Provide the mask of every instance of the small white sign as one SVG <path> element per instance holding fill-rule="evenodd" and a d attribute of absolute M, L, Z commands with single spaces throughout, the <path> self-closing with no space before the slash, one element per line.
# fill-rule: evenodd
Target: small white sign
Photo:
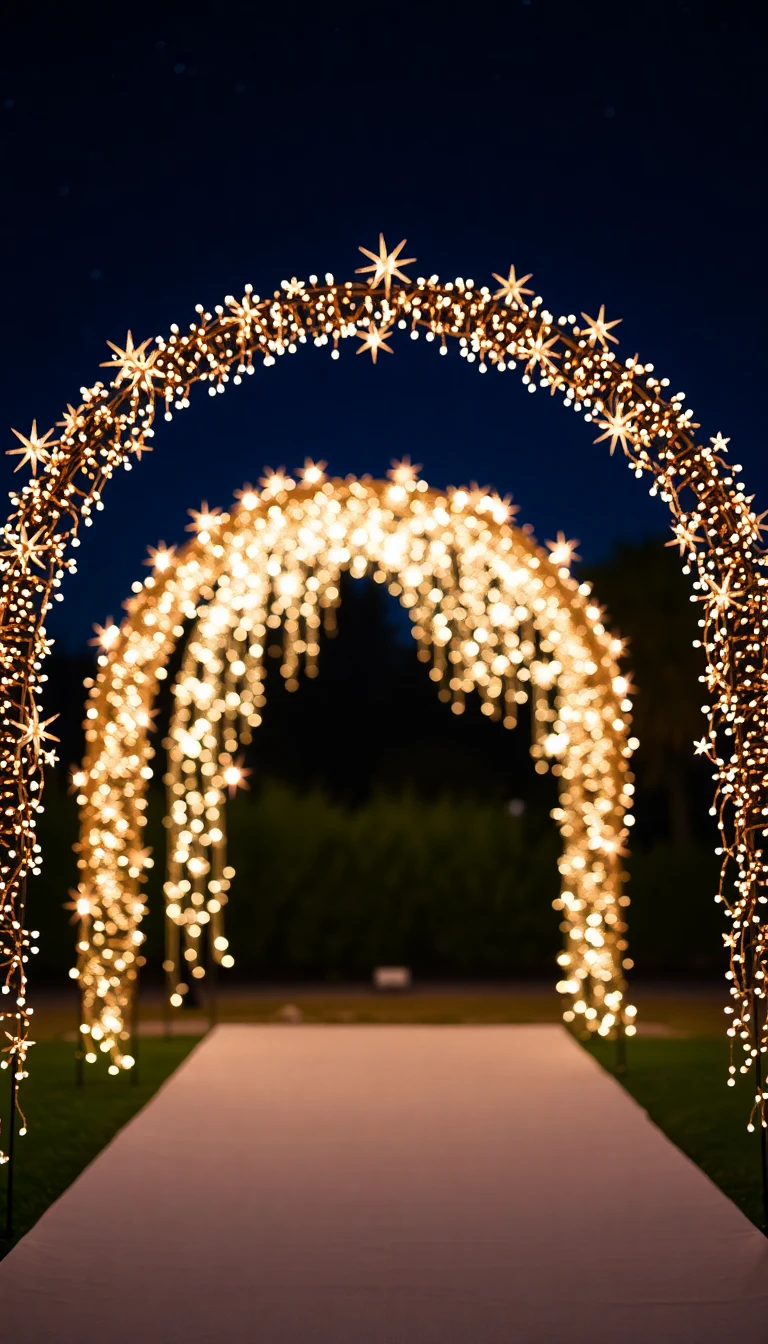
<path fill-rule="evenodd" d="M 377 989 L 390 990 L 404 990 L 410 988 L 412 979 L 410 969 L 406 967 L 388 966 L 375 968 L 373 976 L 374 984 Z"/>

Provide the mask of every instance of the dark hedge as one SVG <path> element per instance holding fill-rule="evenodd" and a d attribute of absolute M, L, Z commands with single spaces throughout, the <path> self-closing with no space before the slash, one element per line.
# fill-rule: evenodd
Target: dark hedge
<path fill-rule="evenodd" d="M 551 974 L 559 943 L 558 918 L 550 905 L 558 890 L 558 839 L 554 823 L 536 812 L 513 818 L 502 804 L 448 798 L 431 802 L 415 796 L 378 796 L 356 810 L 331 801 L 323 792 L 300 793 L 273 782 L 254 795 L 242 795 L 229 804 L 230 857 L 237 870 L 226 918 L 238 977 L 367 978 L 374 965 L 390 962 L 410 964 L 421 975 L 468 977 Z M 665 843 L 635 853 L 630 861 L 630 942 L 638 973 L 710 972 L 722 968 L 722 918 L 712 900 L 717 880 L 717 861 L 704 845 Z M 30 885 L 29 923 L 41 932 L 36 974 L 61 977 L 72 963 L 73 929 L 62 906 L 77 875 L 71 847 L 76 835 L 75 799 L 51 787 L 40 831 L 45 859 L 42 876 Z M 162 961 L 163 797 L 152 796 L 147 839 L 158 859 L 149 881 L 148 957 L 156 969 Z"/>

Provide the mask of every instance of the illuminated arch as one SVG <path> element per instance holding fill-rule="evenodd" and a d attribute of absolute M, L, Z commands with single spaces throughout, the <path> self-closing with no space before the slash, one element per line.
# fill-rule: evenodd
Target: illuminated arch
<path fill-rule="evenodd" d="M 14 449 L 33 474 L 12 496 L 0 560 L 0 841 L 0 967 L 8 994 L 0 1023 L 9 1033 L 17 1077 L 24 1075 L 29 1026 L 25 965 L 31 949 L 25 914 L 27 876 L 39 870 L 40 854 L 35 835 L 44 760 L 52 734 L 40 704 L 43 659 L 49 648 L 44 619 L 67 571 L 73 568 L 79 529 L 102 507 L 105 485 L 120 467 L 131 468 L 153 437 L 156 420 L 187 408 L 193 385 L 205 382 L 210 396 L 308 345 L 328 349 L 335 358 L 343 341 L 358 337 L 374 359 L 399 328 L 436 344 L 442 354 L 454 340 L 466 362 L 482 372 L 521 369 L 528 390 L 544 388 L 601 430 L 596 439 L 623 450 L 636 477 L 650 476 L 650 490 L 669 506 L 676 538 L 701 605 L 701 641 L 707 661 L 708 727 L 696 749 L 712 762 L 716 789 L 714 810 L 721 833 L 722 877 L 718 896 L 730 920 L 731 1040 L 744 1049 L 732 1069 L 760 1077 L 760 1052 L 768 1048 L 768 1016 L 758 1029 L 753 1001 L 763 999 L 768 952 L 764 802 L 768 772 L 768 611 L 762 527 L 721 434 L 703 442 L 681 394 L 668 395 L 668 381 L 636 357 L 620 361 L 610 347 L 616 339 L 601 307 L 598 317 L 552 314 L 512 268 L 496 289 L 462 279 L 446 283 L 432 275 L 409 281 L 382 243 L 368 285 L 333 278 L 284 281 L 271 297 L 259 298 L 249 285 L 240 299 L 230 295 L 211 312 L 199 304 L 196 319 L 185 333 L 174 325 L 168 336 L 113 348 L 109 380 L 81 389 L 79 404 L 67 407 L 58 438 L 32 430 Z M 758 1085 L 755 1104 L 765 1124 L 765 1099 Z"/>
<path fill-rule="evenodd" d="M 628 686 L 617 665 L 622 642 L 606 632 L 587 584 L 579 585 L 569 574 L 570 545 L 554 542 L 549 554 L 507 520 L 510 506 L 485 492 L 430 490 L 407 465 L 396 469 L 393 482 L 324 480 L 318 468 L 308 467 L 303 484 L 275 474 L 261 493 L 246 491 L 230 514 L 198 514 L 196 536 L 178 553 L 154 552 L 154 572 L 137 589 L 121 628 L 101 633 L 107 647 L 87 705 L 88 753 L 77 779 L 81 817 L 78 962 L 89 1060 L 109 1052 L 113 1069 L 128 1063 L 129 1009 L 140 954 L 143 869 L 150 860 L 142 841 L 147 783 L 152 774 L 149 730 L 156 687 L 187 620 L 192 622 L 175 686 L 169 738 L 167 928 L 166 970 L 173 1002 L 181 1003 L 180 944 L 195 976 L 204 975 L 203 942 L 208 935 L 213 957 L 232 964 L 220 923 L 233 871 L 225 862 L 225 802 L 240 737 L 260 723 L 264 697 L 264 657 L 268 639 L 281 639 L 281 673 L 294 690 L 301 670 L 316 671 L 321 619 L 338 603 L 341 570 L 387 583 L 410 613 L 421 659 L 432 663 L 430 675 L 458 713 L 471 689 L 480 692 L 484 712 L 514 727 L 517 707 L 531 696 L 537 769 L 551 768 L 560 778 L 560 806 L 554 811 L 563 837 L 561 868 L 565 941 L 559 987 L 567 1001 L 564 1017 L 606 1035 L 617 1025 L 634 1029 L 624 1003 L 626 952 L 622 871 L 631 794 Z"/>

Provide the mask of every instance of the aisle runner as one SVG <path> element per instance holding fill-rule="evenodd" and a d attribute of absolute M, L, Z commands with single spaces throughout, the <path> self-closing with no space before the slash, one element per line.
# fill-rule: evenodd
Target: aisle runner
<path fill-rule="evenodd" d="M 11 1344 L 215 1344 L 582 1344 L 718 1344 L 729 1337 L 750 1344 L 768 1339 L 768 1245 L 734 1206 L 650 1124 L 644 1113 L 559 1027 L 543 1026 L 449 1027 L 244 1026 L 218 1027 L 0 1266 L 0 1332 Z"/>

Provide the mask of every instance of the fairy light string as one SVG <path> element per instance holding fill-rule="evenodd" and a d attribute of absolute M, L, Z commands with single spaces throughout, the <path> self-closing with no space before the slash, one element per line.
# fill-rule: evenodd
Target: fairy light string
<path fill-rule="evenodd" d="M 91 525 L 109 480 L 151 448 L 157 422 L 189 407 L 192 388 L 202 382 L 212 397 L 310 344 L 338 359 L 343 342 L 382 360 L 402 333 L 435 344 L 441 355 L 454 343 L 461 357 L 483 374 L 518 371 L 528 391 L 553 394 L 596 429 L 595 441 L 624 452 L 629 468 L 668 506 L 685 571 L 692 575 L 706 662 L 705 731 L 696 749 L 712 763 L 722 874 L 718 897 L 728 921 L 731 1070 L 754 1076 L 755 1053 L 768 1051 L 768 1024 L 755 1031 L 753 1000 L 764 1003 L 768 944 L 765 915 L 768 753 L 766 559 L 761 535 L 765 529 L 722 435 L 703 440 L 682 393 L 669 394 L 669 381 L 636 356 L 620 359 L 614 349 L 616 319 L 586 314 L 554 315 L 513 267 L 493 287 L 462 278 L 443 283 L 435 274 L 406 280 L 400 246 L 390 253 L 381 238 L 368 280 L 292 279 L 264 298 L 249 287 L 210 310 L 199 304 L 190 327 L 139 343 L 113 344 L 106 377 L 83 389 L 52 432 L 19 434 L 12 448 L 28 478 L 12 491 L 0 549 L 0 972 L 6 993 L 0 1001 L 0 1022 L 9 1039 L 2 1061 L 24 1075 L 31 1031 L 26 978 L 35 938 L 26 930 L 22 896 L 25 878 L 39 871 L 40 855 L 35 837 L 45 765 L 55 736 L 42 711 L 43 663 L 51 644 L 44 624 L 66 573 L 74 571 L 80 528 Z M 764 1092 L 755 1091 L 751 1123 L 766 1124 Z"/>
<path fill-rule="evenodd" d="M 388 480 L 326 480 L 320 467 L 307 462 L 300 482 L 279 471 L 264 478 L 262 491 L 245 490 L 231 513 L 193 513 L 195 536 L 180 552 L 155 551 L 153 571 L 135 590 L 122 626 L 101 628 L 100 672 L 89 688 L 86 728 L 89 750 L 75 780 L 81 812 L 80 883 L 72 905 L 80 916 L 76 976 L 81 984 L 87 1061 L 106 1053 L 113 1073 L 134 1063 L 129 1048 L 130 1006 L 141 956 L 142 884 L 151 859 L 141 842 L 153 751 L 150 740 L 154 698 L 176 640 L 185 639 L 167 738 L 166 974 L 171 1005 L 181 1006 L 190 980 L 204 979 L 207 960 L 233 966 L 223 921 L 234 870 L 226 861 L 226 800 L 246 775 L 236 753 L 261 722 L 265 698 L 265 656 L 276 656 L 289 691 L 318 670 L 319 630 L 333 619 L 343 569 L 386 585 L 410 613 L 413 634 L 440 697 L 462 714 L 467 694 L 479 692 L 483 712 L 512 729 L 520 705 L 530 700 L 536 770 L 558 777 L 561 797 L 553 813 L 563 837 L 560 899 L 565 948 L 558 959 L 565 1020 L 604 1037 L 619 1028 L 633 1034 L 635 1009 L 625 1002 L 627 951 L 623 870 L 633 797 L 629 685 L 618 664 L 623 642 L 607 631 L 589 586 L 570 577 L 573 544 L 561 535 L 544 550 L 511 521 L 511 503 L 480 489 L 431 490 L 408 462 L 396 464 Z"/>

